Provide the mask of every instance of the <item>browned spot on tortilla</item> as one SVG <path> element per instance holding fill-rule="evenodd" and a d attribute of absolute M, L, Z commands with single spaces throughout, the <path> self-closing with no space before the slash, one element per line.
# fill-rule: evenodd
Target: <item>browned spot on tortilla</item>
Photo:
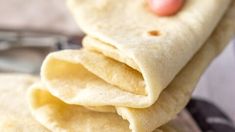
<path fill-rule="evenodd" d="M 148 35 L 153 36 L 159 36 L 160 34 L 160 32 L 156 30 L 150 30 L 152 31 L 148 31 Z"/>

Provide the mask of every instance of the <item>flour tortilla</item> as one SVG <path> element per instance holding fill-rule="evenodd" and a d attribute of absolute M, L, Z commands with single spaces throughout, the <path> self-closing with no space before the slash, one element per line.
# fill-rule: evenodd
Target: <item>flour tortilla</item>
<path fill-rule="evenodd" d="M 49 93 L 47 89 L 44 88 L 43 84 L 39 83 L 35 83 L 32 87 L 29 93 L 31 104 L 31 108 L 35 117 L 44 125 L 53 131 L 69 131 L 74 132 L 72 131 L 81 132 L 108 132 L 112 131 L 117 132 L 130 132 L 130 129 L 128 127 L 129 124 L 128 121 L 122 119 L 118 114 L 111 112 L 103 112 L 91 111 L 82 106 L 66 104 Z M 180 114 L 185 116 L 180 116 L 176 118 L 168 123 L 154 130 L 154 132 L 187 132 L 189 129 L 193 132 L 199 132 L 199 130 L 192 120 L 184 121 L 181 120 L 185 120 L 186 110 Z"/>
<path fill-rule="evenodd" d="M 183 8 L 177 15 L 170 17 L 159 17 L 153 14 L 147 7 L 146 0 L 68 0 L 68 3 L 78 23 L 88 36 L 83 42 L 85 49 L 80 51 L 66 51 L 50 54 L 45 61 L 42 67 L 42 79 L 53 95 L 62 99 L 66 102 L 79 105 L 98 106 L 109 105 L 122 107 L 143 108 L 149 107 L 158 99 L 160 94 L 199 49 L 210 35 L 227 8 L 230 2 L 230 0 L 198 0 L 187 0 Z M 61 68 L 63 67 L 72 67 L 70 68 Z"/>
<path fill-rule="evenodd" d="M 5 85 L 0 85 L 0 115 L 1 113 L 0 120 L 0 128 L 1 132 L 49 132 L 49 130 L 43 126 L 32 117 L 28 107 L 27 100 L 26 101 L 27 95 L 27 91 L 32 83 L 34 83 L 39 80 L 39 79 L 30 75 L 20 74 L 0 74 L 0 83 Z M 177 118 L 175 120 L 170 122 L 169 124 L 165 125 L 161 128 L 154 130 L 157 132 L 161 132 L 161 130 L 172 132 L 173 131 L 178 132 L 182 132 L 182 129 L 183 130 L 187 130 L 188 126 L 184 126 L 184 124 L 180 122 L 179 123 L 176 121 L 181 119 Z M 84 126 L 82 132 L 90 130 L 93 128 L 91 122 L 86 122 L 90 119 L 83 121 L 87 123 L 87 124 L 88 125 Z M 102 119 L 98 119 L 95 117 L 100 116 L 102 117 L 102 112 L 101 115 L 97 112 L 99 114 L 93 114 L 94 116 L 90 117 L 91 120 L 96 119 L 94 120 L 99 120 L 103 121 Z M 106 114 L 106 118 L 109 115 L 113 115 L 111 114 Z M 68 106 L 71 107 L 76 107 L 80 108 L 77 106 Z M 75 124 L 79 122 L 73 122 Z M 108 124 L 110 123 L 104 122 L 102 122 Z M 177 127 L 179 126 L 183 127 L 181 128 Z M 78 129 L 74 130 L 78 132 Z M 83 108 L 84 111 L 88 111 L 86 110 Z M 125 122 L 126 121 L 120 120 L 121 121 Z M 64 114 L 62 113 L 57 113 L 60 114 Z M 50 100 L 51 102 L 54 100 Z M 114 118 L 111 119 L 114 120 Z M 63 121 L 66 122 L 66 120 Z M 73 112 L 72 115 L 74 114 Z"/>
<path fill-rule="evenodd" d="M 141 109 L 116 106 L 114 104 L 113 109 L 106 106 L 103 113 L 107 114 L 107 117 L 100 117 L 94 120 L 89 120 L 91 116 L 89 115 L 96 112 L 96 108 L 94 107 L 87 116 L 83 114 L 75 113 L 79 115 L 74 115 L 71 107 L 83 107 L 78 105 L 72 100 L 68 100 L 67 95 L 76 95 L 76 98 L 90 97 L 86 100 L 91 100 L 95 105 L 97 100 L 101 99 L 98 94 L 93 93 L 92 90 L 96 91 L 97 87 L 106 87 L 106 89 L 98 93 L 108 96 L 110 96 L 112 86 L 107 83 L 102 84 L 102 80 L 89 72 L 88 73 L 86 68 L 80 69 L 82 66 L 79 60 L 81 58 L 80 53 L 84 51 L 70 50 L 57 52 L 50 55 L 47 59 L 42 72 L 46 71 L 47 77 L 43 78 L 43 84 L 35 84 L 29 93 L 29 97 L 31 109 L 34 116 L 38 121 L 51 130 L 73 130 L 81 128 L 89 121 L 96 131 L 108 130 L 112 131 L 116 130 L 125 131 L 127 127 L 126 123 L 128 122 L 130 130 L 137 132 L 148 131 L 152 131 L 166 123 L 176 116 L 184 107 L 189 100 L 192 92 L 200 77 L 203 72 L 214 58 L 221 52 L 229 41 L 235 34 L 235 4 L 233 4 L 230 10 L 226 14 L 210 37 L 203 46 L 180 72 L 169 85 L 160 95 L 159 99 L 150 107 Z M 49 95 L 55 99 L 59 99 L 64 101 L 66 105 L 70 106 L 69 108 L 61 106 L 59 102 L 50 102 L 51 99 L 46 100 Z M 78 81 L 77 85 L 89 85 L 83 89 L 78 89 L 70 84 L 75 83 Z M 59 84 L 64 87 L 64 96 L 60 90 L 51 88 L 54 84 L 60 88 Z M 69 120 L 72 115 L 78 122 L 84 122 L 76 125 Z M 79 75 L 78 72 L 84 72 L 82 76 L 84 80 L 80 79 L 76 80 Z M 98 119 L 106 120 L 106 124 L 101 124 Z M 45 99 L 44 103 L 39 103 L 41 99 Z M 120 125 L 120 127 L 113 127 L 113 124 Z M 58 80 L 53 77 L 64 77 Z M 80 105 L 91 107 L 85 103 Z M 88 97 L 87 89 L 91 93 Z M 110 118 L 114 118 L 114 121 L 110 122 Z M 117 116 L 113 117 L 108 114 L 113 114 Z M 115 94 L 120 94 L 117 89 Z M 52 85 L 50 81 L 56 81 Z M 46 92 L 45 96 L 40 92 Z M 122 117 L 123 121 L 117 121 Z M 108 101 L 105 97 L 103 102 Z M 90 82 L 89 83 L 83 82 L 85 80 Z M 73 83 L 67 83 L 67 81 L 71 81 Z M 82 114 L 82 119 L 78 116 Z M 116 113 L 112 112 L 115 108 Z M 102 110 L 101 106 L 98 111 Z M 63 125 L 65 121 L 67 125 Z M 92 52 L 91 50 L 86 52 Z M 114 65 L 110 65 L 111 68 Z M 73 88 L 68 90 L 67 88 Z"/>
<path fill-rule="evenodd" d="M 27 94 L 26 94 L 29 87 L 31 85 L 35 82 L 39 80 L 29 75 L 17 74 L 0 74 L 0 116 L 0 131 L 3 132 L 48 132 L 50 131 L 40 124 L 32 117 L 30 112 L 28 108 L 27 99 Z"/>

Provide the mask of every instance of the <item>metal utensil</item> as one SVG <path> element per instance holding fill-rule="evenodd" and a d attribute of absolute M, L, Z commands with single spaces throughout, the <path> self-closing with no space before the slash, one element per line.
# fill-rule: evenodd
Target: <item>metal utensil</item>
<path fill-rule="evenodd" d="M 57 33 L 41 31 L 23 30 L 0 29 L 0 72 L 18 72 L 38 74 L 40 70 L 40 66 L 43 60 L 48 53 L 54 51 L 65 49 L 76 49 L 81 48 L 81 42 L 83 35 L 69 35 Z"/>

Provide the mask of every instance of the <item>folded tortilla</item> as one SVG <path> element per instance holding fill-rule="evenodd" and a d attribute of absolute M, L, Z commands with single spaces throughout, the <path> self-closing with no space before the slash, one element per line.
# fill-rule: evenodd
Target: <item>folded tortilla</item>
<path fill-rule="evenodd" d="M 50 94 L 46 88 L 40 83 L 34 84 L 29 92 L 32 100 L 30 100 L 32 112 L 36 119 L 45 126 L 52 131 L 61 132 L 59 131 L 78 132 L 108 132 L 112 131 L 117 132 L 130 132 L 129 125 L 128 121 L 122 119 L 118 114 L 111 112 L 106 112 L 92 111 L 83 106 L 75 105 L 71 105 L 67 104 Z M 155 129 L 154 132 L 188 132 L 188 130 L 195 132 L 200 132 L 200 131 L 193 121 L 187 119 L 187 123 L 180 121 L 184 117 L 177 117 L 177 118 L 164 125 L 160 127 Z M 183 111 L 182 114 L 186 114 Z"/>
<path fill-rule="evenodd" d="M 38 121 L 50 130 L 67 131 L 133 131 L 137 132 L 148 131 L 152 131 L 174 118 L 184 107 L 190 98 L 191 94 L 201 75 L 210 63 L 224 48 L 229 41 L 235 34 L 235 3 L 226 14 L 213 33 L 191 60 L 187 62 L 190 58 L 197 50 L 212 30 L 228 3 L 225 1 L 217 1 L 209 0 L 205 1 L 193 0 L 188 0 L 182 12 L 173 18 L 163 18 L 166 23 L 177 19 L 176 23 L 181 23 L 178 28 L 175 24 L 173 29 L 168 32 L 164 30 L 170 38 L 165 37 L 164 43 L 147 43 L 136 44 L 131 46 L 124 42 L 127 33 L 115 38 L 116 34 L 113 29 L 104 29 L 103 25 L 98 25 L 100 18 L 106 19 L 101 23 L 111 24 L 107 18 L 106 14 L 114 14 L 118 12 L 123 8 L 123 15 L 127 15 L 125 11 L 125 7 L 120 3 L 126 3 L 111 1 L 116 4 L 105 14 L 102 7 L 100 12 L 96 10 L 98 14 L 93 16 L 88 15 L 92 18 L 97 17 L 98 24 L 94 21 L 93 25 L 90 25 L 91 31 L 85 39 L 83 43 L 85 48 L 81 50 L 68 50 L 51 53 L 44 61 L 41 72 L 42 82 L 32 85 L 29 95 L 30 108 L 33 115 Z M 88 0 L 79 0 L 83 6 L 78 16 L 84 17 L 91 24 L 89 18 L 85 15 L 97 13 L 92 12 L 94 7 L 86 5 Z M 163 41 L 163 38 L 156 39 L 151 39 L 151 41 Z M 175 78 L 174 75 L 184 66 L 184 68 L 179 72 Z M 110 39 L 110 44 L 106 38 L 106 34 Z M 137 43 L 141 40 L 135 37 Z M 141 22 L 149 19 L 140 19 Z M 164 87 L 171 81 L 165 90 Z M 104 37 L 99 38 L 97 34 Z M 126 0 L 129 5 L 130 0 Z M 185 26 L 180 26 L 183 22 Z M 178 31 L 177 34 L 172 30 Z M 154 16 L 144 13 L 148 16 Z M 132 31 L 128 31 L 133 35 Z M 183 63 L 187 63 L 186 67 Z M 173 82 L 170 78 L 174 78 Z M 145 87 L 140 90 L 141 87 Z M 132 6 L 127 7 L 132 8 Z"/>
<path fill-rule="evenodd" d="M 32 117 L 29 110 L 27 102 L 27 97 L 26 95 L 30 85 L 34 83 L 39 80 L 39 79 L 33 76 L 22 74 L 0 74 L 0 84 L 4 84 L 5 85 L 0 85 L 0 115 L 1 113 L 0 120 L 0 128 L 1 132 L 49 132 L 49 130 L 43 126 Z M 193 123 L 192 121 L 191 125 L 186 125 L 181 120 L 186 118 L 188 117 L 181 116 L 172 121 L 158 129 L 154 130 L 157 132 L 165 131 L 168 132 L 188 132 L 186 131 L 190 129 L 193 127 L 191 127 Z M 81 131 L 84 132 L 90 130 L 96 131 L 92 128 L 95 128 L 90 123 L 84 120 L 84 124 L 86 122 L 86 126 L 83 126 L 84 129 Z M 103 117 L 98 113 L 92 115 L 96 115 L 89 118 L 91 120 L 97 120 L 97 115 Z M 195 127 L 194 126 L 195 131 L 193 132 L 198 132 L 197 128 Z M 188 113 L 184 112 L 181 114 L 184 115 Z M 99 119 L 99 121 L 104 121 L 106 120 Z M 50 100 L 52 102 L 53 100 L 54 99 Z M 73 114 L 76 116 L 77 112 L 76 114 Z M 85 114 L 87 113 L 86 111 Z"/>
<path fill-rule="evenodd" d="M 51 93 L 57 97 L 70 104 L 74 104 L 92 106 L 114 106 L 138 108 L 145 108 L 150 106 L 155 103 L 161 93 L 174 78 L 176 75 L 198 50 L 209 36 L 228 7 L 230 0 L 198 0 L 187 0 L 183 8 L 177 15 L 170 17 L 159 17 L 153 14 L 147 7 L 146 0 L 78 0 L 69 0 L 68 2 L 76 19 L 80 26 L 88 35 L 83 41 L 84 49 L 77 51 L 65 51 L 50 54 L 43 63 L 41 75 L 43 80 Z"/>

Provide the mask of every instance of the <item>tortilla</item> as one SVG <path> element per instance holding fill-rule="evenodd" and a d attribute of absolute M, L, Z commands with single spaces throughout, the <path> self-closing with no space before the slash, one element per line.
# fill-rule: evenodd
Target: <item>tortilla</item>
<path fill-rule="evenodd" d="M 229 6 L 230 0 L 199 0 L 187 0 L 183 8 L 177 15 L 169 17 L 159 17 L 150 11 L 145 0 L 68 0 L 68 4 L 76 20 L 80 27 L 88 36 L 83 43 L 85 49 L 81 51 L 69 52 L 62 52 L 49 55 L 42 66 L 42 77 L 49 89 L 53 94 L 69 103 L 78 104 L 82 104 L 92 106 L 113 105 L 122 107 L 143 108 L 149 107 L 158 99 L 160 94 L 169 84 L 205 42 L 208 38 Z M 79 65 L 79 70 L 84 72 L 73 74 L 76 78 L 71 75 L 68 79 L 68 74 L 75 71 L 66 71 L 58 67 L 52 67 L 65 73 L 61 74 L 51 71 L 50 65 L 56 61 L 62 65 L 70 64 Z M 96 80 L 93 84 L 85 82 L 91 78 Z M 79 85 L 72 83 L 79 81 L 85 84 Z M 69 84 L 71 88 L 63 88 L 65 84 Z M 60 77 L 64 74 L 66 74 L 66 77 Z M 86 78 L 87 73 L 90 78 Z"/>
<path fill-rule="evenodd" d="M 125 120 L 124 120 L 119 116 L 115 113 L 111 112 L 103 112 L 91 111 L 82 106 L 74 105 L 70 105 L 63 102 L 52 95 L 47 91 L 41 83 L 37 83 L 32 86 L 32 88 L 29 92 L 32 100 L 30 100 L 33 105 L 32 107 L 33 113 L 40 122 L 53 131 L 66 131 L 87 132 L 85 131 L 91 132 L 95 131 L 98 132 L 102 131 L 103 132 L 108 132 L 112 131 L 119 132 L 129 132 L 130 130 L 128 127 L 129 123 Z M 185 110 L 180 116 L 166 124 L 154 130 L 154 132 L 187 132 L 189 129 L 193 132 L 199 132 L 199 130 L 193 121 L 185 119 L 187 113 Z M 39 101 L 38 98 L 42 98 Z M 186 120 L 187 122 L 185 125 Z"/>
<path fill-rule="evenodd" d="M 42 82 L 39 83 L 32 86 L 29 95 L 30 105 L 33 116 L 42 124 L 51 130 L 63 130 L 68 131 L 76 130 L 87 131 L 91 130 L 100 131 L 129 131 L 131 130 L 137 132 L 148 131 L 152 131 L 166 123 L 172 119 L 182 110 L 189 100 L 195 86 L 203 73 L 210 63 L 224 48 L 229 41 L 235 34 L 235 6 L 234 2 L 229 11 L 228 11 L 215 30 L 203 46 L 177 75 L 174 79 L 160 95 L 158 99 L 154 104 L 147 108 L 133 108 L 116 105 L 123 100 L 128 107 L 133 105 L 127 104 L 136 101 L 141 101 L 135 103 L 140 104 L 142 100 L 133 100 L 134 96 L 130 93 L 116 88 L 97 76 L 89 71 L 89 66 L 86 67 L 82 64 L 94 64 L 94 62 L 101 63 L 95 59 L 97 59 L 97 57 L 106 62 L 105 64 L 113 68 L 121 68 L 118 66 L 116 67 L 116 61 L 104 56 L 110 53 L 100 55 L 101 49 L 111 49 L 113 48 L 105 45 L 105 43 L 96 52 L 85 46 L 85 49 L 79 50 L 68 50 L 56 52 L 49 55 L 45 61 L 42 68 Z M 76 109 L 84 109 L 84 107 L 89 109 L 85 115 Z M 113 49 L 112 56 L 121 55 L 117 54 L 119 50 Z M 103 43 L 102 41 L 96 40 L 93 38 L 87 38 L 94 42 Z M 108 102 L 112 105 L 103 107 L 102 104 Z M 97 117 L 92 114 L 97 112 L 104 112 L 101 114 L 97 114 Z M 136 98 L 140 98 L 140 95 L 136 94 Z M 119 98 L 113 98 L 116 94 Z M 94 60 L 89 57 L 96 57 Z M 113 70 L 105 69 L 108 72 Z M 81 58 L 89 56 L 85 59 L 81 59 Z M 121 75 L 126 73 L 117 73 Z M 80 123 L 74 124 L 75 121 Z M 89 120 L 94 117 L 96 119 Z M 90 127 L 86 127 L 89 123 Z M 123 64 L 125 68 L 127 65 Z M 103 99 L 102 103 L 99 102 Z M 132 96 L 130 100 L 129 96 Z"/>
<path fill-rule="evenodd" d="M 29 75 L 17 74 L 0 74 L 0 116 L 0 128 L 1 132 L 28 132 L 26 131 L 33 132 L 48 132 L 50 131 L 40 124 L 32 117 L 30 112 L 28 108 L 27 99 L 27 91 L 30 85 L 31 85 L 35 82 L 39 80 L 38 79 Z"/>
<path fill-rule="evenodd" d="M 39 80 L 39 79 L 35 77 L 30 75 L 20 74 L 0 74 L 0 83 L 5 85 L 0 85 L 0 114 L 1 112 L 0 121 L 0 128 L 1 132 L 34 132 L 49 132 L 49 130 L 47 129 L 35 120 L 30 114 L 26 98 L 26 94 L 29 87 L 33 83 Z M 185 130 L 188 130 L 189 126 L 185 126 L 182 121 L 178 123 L 178 120 L 182 120 L 183 116 L 179 117 L 167 124 L 158 129 L 154 130 L 157 132 L 161 132 L 163 130 L 167 132 L 174 132 L 172 131 L 179 132 L 188 132 Z M 87 128 L 83 129 L 83 131 L 84 132 L 84 130 L 92 130 L 88 128 L 93 128 L 91 124 L 87 124 Z M 90 119 L 97 119 L 95 115 L 94 117 Z"/>

